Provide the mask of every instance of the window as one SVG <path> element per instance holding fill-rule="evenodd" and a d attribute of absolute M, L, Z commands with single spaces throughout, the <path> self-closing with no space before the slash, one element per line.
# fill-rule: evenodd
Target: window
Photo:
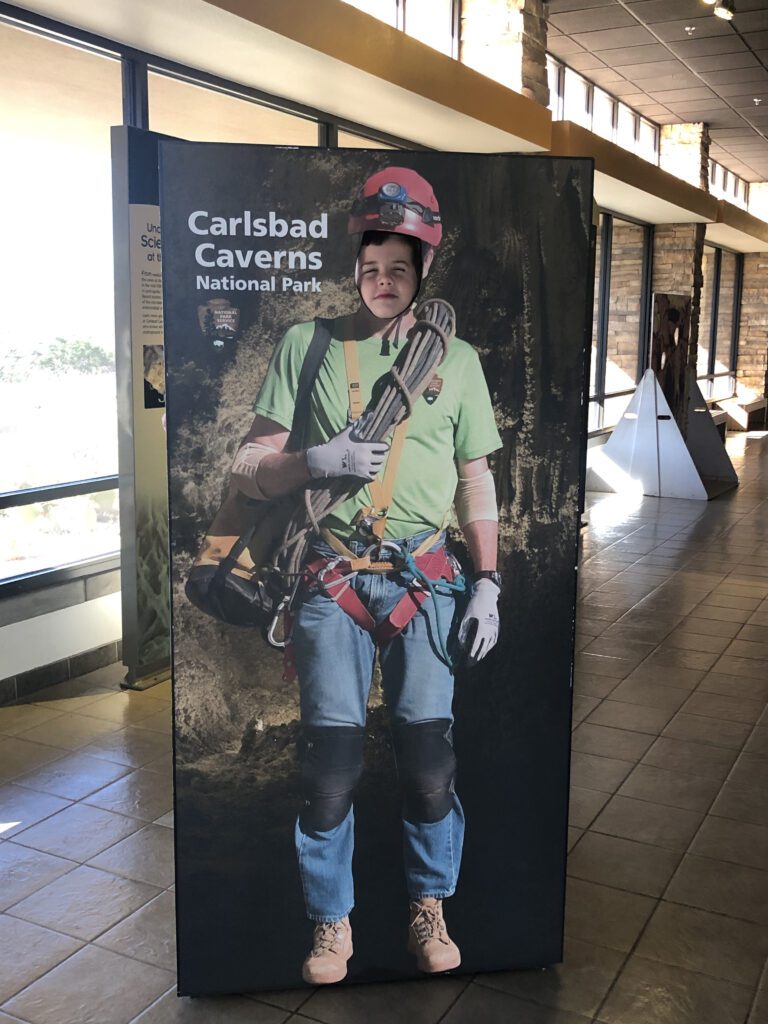
<path fill-rule="evenodd" d="M 150 71 L 148 77 L 149 109 L 149 123 L 151 130 L 193 141 L 205 141 L 317 146 L 318 128 L 316 121 L 300 117 L 199 85 Z"/>
<path fill-rule="evenodd" d="M 593 91 L 592 116 L 592 131 L 606 139 L 613 140 L 615 128 L 614 122 L 616 103 L 613 97 L 595 85 Z"/>
<path fill-rule="evenodd" d="M 396 148 L 379 141 L 369 139 L 359 135 L 339 129 L 338 134 L 338 146 L 342 148 L 351 148 L 392 150 Z"/>
<path fill-rule="evenodd" d="M 652 230 L 649 226 L 630 222 L 607 213 L 601 213 L 596 260 L 596 274 L 590 380 L 589 430 L 612 426 L 619 420 L 631 398 L 637 382 L 647 363 L 647 357 L 650 299 L 650 250 L 652 242 Z"/>
<path fill-rule="evenodd" d="M 636 147 L 636 135 L 638 115 L 624 103 L 618 102 L 618 109 L 616 135 L 616 140 L 619 145 L 629 150 L 634 151 Z"/>
<path fill-rule="evenodd" d="M 586 128 L 591 128 L 590 97 L 590 85 L 586 80 L 571 69 L 566 66 L 564 74 L 564 118 L 579 124 Z"/>
<path fill-rule="evenodd" d="M 3 436 L 3 457 L 0 461 L 0 492 L 14 492 L 117 474 L 117 446 L 114 351 L 110 126 L 122 122 L 121 62 L 113 56 L 97 54 L 17 28 L 0 24 L 0 106 L 2 113 L 0 132 L 0 189 L 5 198 L 3 226 L 7 244 L 3 247 L 0 265 L 6 300 L 0 330 L 0 430 Z M 57 565 L 119 550 L 119 535 L 114 507 L 107 511 L 102 494 L 56 502 L 24 502 L 0 512 L 0 578 L 23 573 L 41 560 Z M 71 514 L 73 507 L 97 503 L 100 527 L 92 531 L 90 514 L 79 519 Z M 44 537 L 53 541 L 43 557 Z"/>
<path fill-rule="evenodd" d="M 562 94 L 563 72 L 563 66 L 550 55 L 547 54 L 546 62 L 547 64 L 547 73 L 549 92 L 549 108 L 552 113 L 553 119 L 558 120 L 563 118 L 563 98 Z"/>
<path fill-rule="evenodd" d="M 710 246 L 705 246 L 703 269 L 704 284 L 701 292 L 697 365 L 698 384 L 707 398 L 723 398 L 732 395 L 735 389 L 734 369 L 734 356 L 738 327 L 737 318 L 743 256 Z"/>
<path fill-rule="evenodd" d="M 404 7 L 404 28 L 406 33 L 449 56 L 455 56 L 458 48 L 454 36 L 454 0 L 408 0 Z"/>
<path fill-rule="evenodd" d="M 705 245 L 702 260 L 702 283 L 698 334 L 697 375 L 700 377 L 709 374 L 709 365 L 714 304 L 716 293 L 716 273 L 717 251 L 714 247 Z"/>
<path fill-rule="evenodd" d="M 654 163 L 658 163 L 659 155 L 659 130 L 657 126 L 644 118 L 640 118 L 639 134 L 636 151 L 639 156 L 648 161 Z"/>
<path fill-rule="evenodd" d="M 348 4 L 394 27 L 400 27 L 398 23 L 398 4 L 397 0 L 343 0 Z"/>

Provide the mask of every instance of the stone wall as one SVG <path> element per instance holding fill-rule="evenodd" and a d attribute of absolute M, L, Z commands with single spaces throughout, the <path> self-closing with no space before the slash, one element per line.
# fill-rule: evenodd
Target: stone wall
<path fill-rule="evenodd" d="M 660 166 L 665 170 L 699 188 L 709 192 L 709 160 L 710 138 L 708 127 L 703 123 L 686 123 L 680 124 L 662 125 L 660 136 Z"/>
<path fill-rule="evenodd" d="M 737 366 L 737 382 L 740 386 L 753 390 L 759 397 L 763 394 L 766 365 L 766 349 L 768 345 L 768 262 L 768 254 L 757 253 L 744 255 L 744 270 Z"/>

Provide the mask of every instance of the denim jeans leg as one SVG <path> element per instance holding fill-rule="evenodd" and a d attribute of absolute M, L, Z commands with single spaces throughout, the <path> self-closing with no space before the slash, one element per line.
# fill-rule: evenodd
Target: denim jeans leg
<path fill-rule="evenodd" d="M 297 818 L 295 829 L 295 842 L 307 916 L 312 920 L 320 922 L 335 922 L 348 915 L 354 905 L 354 892 L 352 872 L 352 857 L 354 841 L 354 813 L 352 807 L 340 825 L 328 831 L 303 831 Z"/>
<path fill-rule="evenodd" d="M 408 894 L 411 899 L 421 899 L 426 897 L 447 898 L 455 892 L 460 867 L 464 830 L 464 815 L 459 799 L 454 792 L 452 808 L 441 821 L 430 823 L 414 823 L 403 819 L 403 848 L 404 864 Z"/>

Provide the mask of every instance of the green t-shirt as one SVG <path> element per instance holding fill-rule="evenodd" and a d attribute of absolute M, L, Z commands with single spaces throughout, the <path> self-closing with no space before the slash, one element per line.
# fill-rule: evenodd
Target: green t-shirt
<path fill-rule="evenodd" d="M 432 403 L 422 395 L 415 404 L 401 458 L 385 535 L 390 538 L 407 538 L 423 530 L 440 528 L 453 502 L 457 481 L 454 459 L 468 460 L 485 456 L 501 446 L 487 386 L 476 351 L 467 343 L 454 337 L 442 364 L 436 369 L 443 385 Z M 290 430 L 302 363 L 313 336 L 314 321 L 291 326 L 277 346 L 253 410 Z M 349 401 L 342 341 L 334 336 L 313 385 L 306 447 L 322 443 L 346 427 Z M 375 383 L 386 374 L 401 350 L 391 345 L 389 354 L 382 354 L 382 338 L 375 337 L 357 341 L 362 402 L 366 407 Z M 351 524 L 360 508 L 373 504 L 366 485 L 341 505 L 323 524 L 341 537 L 348 537 L 353 531 Z"/>

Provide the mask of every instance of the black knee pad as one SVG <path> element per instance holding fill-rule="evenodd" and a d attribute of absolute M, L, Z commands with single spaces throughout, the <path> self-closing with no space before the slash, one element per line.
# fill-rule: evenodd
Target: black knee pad
<path fill-rule="evenodd" d="M 399 724 L 393 728 L 393 738 L 398 771 L 404 794 L 404 818 L 414 823 L 432 823 L 442 820 L 453 806 L 453 784 L 456 766 L 456 761 L 451 739 L 451 721 L 447 719 L 435 719 L 411 724 Z"/>
<path fill-rule="evenodd" d="M 327 831 L 341 824 L 351 807 L 353 792 L 362 772 L 364 729 L 354 726 L 333 727 L 304 727 L 298 742 L 298 751 L 304 802 L 299 818 L 302 831 Z"/>

